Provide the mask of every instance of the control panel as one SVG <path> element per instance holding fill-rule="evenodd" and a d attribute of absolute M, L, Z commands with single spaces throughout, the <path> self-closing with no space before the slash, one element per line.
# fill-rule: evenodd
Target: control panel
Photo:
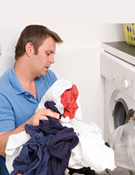
<path fill-rule="evenodd" d="M 135 93 L 135 89 L 133 85 L 133 82 L 130 77 L 126 74 L 123 74 L 125 73 L 121 71 L 123 70 L 120 70 L 117 68 L 113 66 L 112 81 L 119 87 L 123 89 L 129 93 L 133 93 L 134 94 Z"/>
<path fill-rule="evenodd" d="M 135 100 L 135 66 L 133 66 L 121 60 L 112 55 L 104 53 L 102 53 L 101 56 L 101 75 L 116 85 L 116 90 L 117 88 L 119 89 L 128 95 Z M 122 63 L 124 62 L 124 64 Z"/>

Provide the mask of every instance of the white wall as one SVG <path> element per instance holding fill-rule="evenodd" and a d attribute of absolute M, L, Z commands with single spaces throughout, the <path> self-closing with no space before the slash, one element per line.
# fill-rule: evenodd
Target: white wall
<path fill-rule="evenodd" d="M 83 120 L 88 123 L 94 121 L 101 129 L 103 132 L 104 114 L 104 86 L 102 77 L 100 75 L 100 53 L 102 50 L 100 47 L 102 42 L 125 40 L 124 33 L 123 24 L 115 23 L 110 23 L 106 24 L 100 23 L 94 23 L 84 22 L 82 18 L 78 23 L 68 23 L 68 25 L 61 23 L 58 27 L 57 23 L 51 25 L 51 21 L 47 23 L 49 28 L 57 32 L 61 37 L 64 41 L 64 43 L 58 46 L 57 45 L 57 50 L 55 58 L 56 62 L 52 67 L 58 77 L 58 78 L 63 77 L 72 81 L 78 86 L 81 96 L 81 102 L 82 108 Z M 21 31 L 25 26 L 10 27 L 4 26 L 6 27 L 0 27 L 0 46 L 1 54 L 0 58 L 2 61 L 2 57 L 9 55 L 14 55 L 14 48 L 18 38 Z M 41 23 L 37 21 L 37 24 L 41 24 L 46 25 L 46 21 Z M 1 66 L 1 72 L 4 71 Z"/>
<path fill-rule="evenodd" d="M 57 25 L 50 28 L 50 26 L 46 26 L 48 27 L 52 30 L 56 31 L 64 41 L 65 42 L 61 45 L 57 47 L 57 50 L 64 50 L 77 48 L 96 47 L 100 47 L 102 42 L 114 41 L 125 40 L 124 35 L 124 29 L 123 24 L 115 23 L 109 24 L 111 23 L 105 24 L 107 23 L 82 23 L 80 20 L 80 23 L 70 24 L 67 26 L 62 24 L 58 27 Z M 25 26 L 21 27 L 0 27 L 0 50 L 2 55 L 8 54 L 14 54 L 14 48 L 15 46 L 21 31 L 22 31 Z M 39 24 L 46 25 L 45 21 L 44 23 L 36 23 Z"/>
<path fill-rule="evenodd" d="M 65 28 L 72 24 L 77 24 L 79 23 L 83 25 L 83 24 L 90 23 L 100 23 L 98 22 L 104 23 L 129 22 L 127 21 L 133 22 L 134 20 L 134 10 L 130 10 L 127 5 L 130 4 L 131 6 L 134 4 L 134 0 L 128 0 L 127 4 L 127 1 L 119 0 L 107 1 L 109 0 L 37 0 L 39 1 L 33 0 L 11 0 L 13 1 L 7 0 L 0 0 L 0 26 L 2 26 L 9 27 L 9 26 L 13 27 L 24 26 L 31 23 L 44 23 L 52 28 L 56 26 L 64 26 Z"/>

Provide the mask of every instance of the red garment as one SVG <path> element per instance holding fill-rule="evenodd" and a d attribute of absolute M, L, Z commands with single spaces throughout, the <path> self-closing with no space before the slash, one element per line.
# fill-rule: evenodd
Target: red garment
<path fill-rule="evenodd" d="M 73 84 L 72 88 L 65 91 L 61 96 L 61 102 L 64 107 L 64 111 L 63 116 L 65 119 L 67 116 L 71 119 L 73 119 L 75 117 L 75 113 L 78 107 L 77 103 L 76 102 L 77 96 L 78 98 L 78 93 L 79 93 L 77 88 L 76 85 Z"/>

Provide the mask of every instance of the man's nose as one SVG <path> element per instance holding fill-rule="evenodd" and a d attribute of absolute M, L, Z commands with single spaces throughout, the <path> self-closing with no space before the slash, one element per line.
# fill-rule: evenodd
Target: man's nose
<path fill-rule="evenodd" d="M 50 60 L 49 60 L 51 64 L 54 64 L 55 60 L 54 59 L 54 55 L 51 55 L 50 58 Z"/>

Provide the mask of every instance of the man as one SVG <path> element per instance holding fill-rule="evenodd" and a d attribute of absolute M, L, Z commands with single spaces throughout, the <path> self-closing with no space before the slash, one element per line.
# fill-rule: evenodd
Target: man
<path fill-rule="evenodd" d="M 59 118 L 59 114 L 52 111 L 44 108 L 39 110 L 35 113 L 35 111 L 40 101 L 45 93 L 48 89 L 57 79 L 54 73 L 49 69 L 50 65 L 54 63 L 54 56 L 56 47 L 56 43 L 63 43 L 62 39 L 54 32 L 50 30 L 46 27 L 39 25 L 30 25 L 25 28 L 22 32 L 19 39 L 15 49 L 15 59 L 16 61 L 12 68 L 3 75 L 0 79 L 0 175 L 8 175 L 5 165 L 5 150 L 8 139 L 10 135 L 19 133 L 24 130 L 24 127 L 26 123 L 37 126 L 39 125 L 39 120 L 47 119 L 46 115 L 47 116 L 53 117 L 57 119 Z"/>

